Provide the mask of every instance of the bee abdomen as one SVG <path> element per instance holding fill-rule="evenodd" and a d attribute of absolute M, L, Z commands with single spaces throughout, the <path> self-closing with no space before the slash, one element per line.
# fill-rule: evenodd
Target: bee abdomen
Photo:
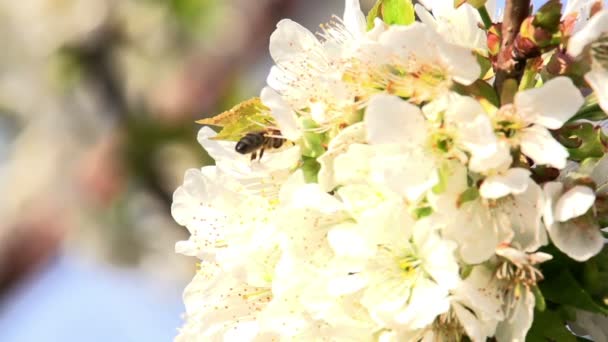
<path fill-rule="evenodd" d="M 238 153 L 245 154 L 251 153 L 255 151 L 261 147 L 264 143 L 265 138 L 263 133 L 248 133 L 236 143 L 235 149 Z"/>

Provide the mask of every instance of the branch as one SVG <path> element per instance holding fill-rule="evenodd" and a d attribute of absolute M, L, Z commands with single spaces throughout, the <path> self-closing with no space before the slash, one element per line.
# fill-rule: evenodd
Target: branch
<path fill-rule="evenodd" d="M 517 68 L 518 61 L 513 58 L 513 46 L 520 29 L 521 24 L 530 13 L 530 0 L 507 0 L 506 3 L 503 22 L 502 24 L 500 53 L 498 54 L 495 87 L 500 95 L 503 83 L 507 79 L 511 78 L 518 79 L 521 75 L 522 71 Z"/>

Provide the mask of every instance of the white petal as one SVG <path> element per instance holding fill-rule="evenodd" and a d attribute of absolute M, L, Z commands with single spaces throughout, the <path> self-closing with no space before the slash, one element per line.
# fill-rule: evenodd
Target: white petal
<path fill-rule="evenodd" d="M 521 143 L 520 143 L 522 152 L 533 160 L 536 164 L 547 165 L 560 169 L 564 168 L 569 154 L 567 150 L 560 143 L 555 140 L 546 128 L 538 125 L 535 125 L 522 130 Z"/>
<path fill-rule="evenodd" d="M 365 16 L 361 10 L 360 4 L 359 0 L 345 0 L 345 9 L 343 17 L 343 21 L 346 28 L 356 37 L 362 36 L 367 30 Z"/>
<path fill-rule="evenodd" d="M 412 149 L 409 153 L 391 156 L 380 156 L 373 158 L 371 164 L 373 168 L 371 176 L 375 183 L 382 184 L 394 191 L 402 195 L 410 201 L 417 201 L 429 190 L 439 182 L 436 163 L 432 156 L 426 155 L 419 149 Z"/>
<path fill-rule="evenodd" d="M 608 32 L 608 10 L 602 10 L 591 18 L 589 21 L 581 30 L 571 37 L 568 43 L 568 53 L 574 56 L 578 56 L 585 48 L 589 44 L 596 40 L 604 33 Z"/>
<path fill-rule="evenodd" d="M 562 195 L 557 202 L 555 206 L 555 211 L 554 215 L 556 220 L 559 222 L 564 222 L 584 214 L 591 208 L 595 201 L 595 194 L 592 189 L 586 186 L 575 186 Z"/>
<path fill-rule="evenodd" d="M 584 261 L 600 252 L 604 245 L 604 239 L 596 222 L 587 218 L 561 223 L 555 219 L 555 210 L 562 196 L 563 186 L 561 182 L 550 182 L 545 184 L 543 189 L 545 194 L 546 202 L 543 213 L 543 217 L 550 237 L 555 246 L 562 251 L 575 260 L 580 261 Z"/>
<path fill-rule="evenodd" d="M 512 157 L 510 152 L 510 148 L 507 142 L 500 140 L 494 146 L 496 149 L 492 153 L 486 154 L 484 149 L 471 151 L 472 155 L 469 161 L 469 167 L 473 172 L 485 173 L 492 170 L 500 172 L 508 169 L 512 162 Z"/>
<path fill-rule="evenodd" d="M 477 115 L 477 117 L 471 121 L 465 122 L 460 126 L 460 133 L 459 140 L 469 152 L 479 158 L 483 158 L 497 152 L 498 149 L 496 136 L 494 133 L 494 129 L 488 117 L 484 115 Z"/>
<path fill-rule="evenodd" d="M 480 195 L 485 198 L 496 199 L 511 194 L 518 194 L 522 193 L 527 189 L 529 177 L 531 173 L 529 170 L 521 168 L 512 168 L 501 174 L 487 177 L 482 184 L 480 188 Z"/>
<path fill-rule="evenodd" d="M 437 30 L 437 23 L 435 19 L 427 9 L 423 6 L 417 3 L 416 3 L 414 7 L 415 11 L 421 22 L 436 30 Z"/>
<path fill-rule="evenodd" d="M 276 91 L 268 87 L 264 87 L 261 93 L 261 100 L 263 104 L 270 108 L 271 113 L 277 124 L 283 136 L 288 139 L 294 141 L 299 139 L 301 135 L 297 122 L 296 115 L 292 108 L 287 103 Z"/>
<path fill-rule="evenodd" d="M 448 43 L 443 43 L 438 51 L 440 56 L 444 63 L 448 66 L 448 70 L 455 81 L 464 85 L 468 85 L 476 81 L 480 77 L 481 69 L 476 58 L 473 54 L 472 50 L 463 47 Z"/>
<path fill-rule="evenodd" d="M 420 220 L 415 223 L 413 240 L 416 245 L 419 248 L 426 272 L 441 286 L 449 290 L 455 288 L 460 280 L 459 269 L 454 253 L 457 246 L 455 242 L 443 239 L 427 224 L 428 220 Z"/>
<path fill-rule="evenodd" d="M 317 159 L 321 166 L 318 175 L 318 182 L 322 189 L 328 192 L 334 189 L 337 185 L 334 176 L 334 161 L 336 157 L 346 152 L 349 146 L 354 143 L 364 143 L 366 139 L 365 127 L 363 122 L 352 125 L 343 130 L 335 137 L 330 142 L 327 151 L 322 156 Z"/>
<path fill-rule="evenodd" d="M 499 227 L 507 227 L 512 231 L 513 235 L 511 239 L 511 243 L 524 251 L 529 252 L 535 251 L 540 247 L 547 244 L 547 234 L 541 221 L 544 205 L 544 198 L 542 190 L 536 182 L 528 177 L 528 185 L 526 189 L 523 193 L 501 198 L 498 204 L 493 211 L 493 215 Z"/>
<path fill-rule="evenodd" d="M 608 113 L 608 70 L 598 69 L 589 72 L 585 75 L 585 79 L 589 84 L 598 98 L 598 102 L 600 106 L 604 111 Z"/>
<path fill-rule="evenodd" d="M 449 306 L 448 292 L 441 286 L 425 278 L 421 278 L 416 284 L 416 287 L 413 289 L 410 301 L 404 310 L 396 315 L 395 319 L 398 323 L 407 325 L 412 329 L 419 329 L 424 327 L 431 323 L 439 315 L 449 310 Z"/>
<path fill-rule="evenodd" d="M 346 152 L 339 155 L 334 159 L 334 176 L 335 184 L 342 185 L 365 182 L 368 179 L 370 171 L 370 161 L 374 154 L 373 148 L 369 145 L 363 144 L 351 144 Z"/>
<path fill-rule="evenodd" d="M 395 25 L 389 27 L 388 30 L 381 34 L 378 41 L 383 45 L 393 49 L 399 56 L 405 60 L 415 59 L 419 63 L 433 63 L 436 59 L 437 53 L 436 40 L 442 38 L 437 35 L 428 27 L 424 24 L 419 22 L 415 22 L 407 26 Z"/>
<path fill-rule="evenodd" d="M 561 76 L 550 80 L 541 87 L 527 90 L 517 93 L 514 100 L 515 106 L 519 115 L 523 117 L 527 122 L 539 124 L 550 129 L 559 129 L 567 120 L 571 118 L 584 103 L 584 99 L 577 87 L 572 82 L 569 78 Z"/>
<path fill-rule="evenodd" d="M 443 230 L 444 237 L 452 240 L 458 243 L 460 256 L 465 263 L 472 264 L 477 264 L 485 261 L 494 255 L 495 248 L 500 243 L 499 234 L 495 228 L 489 211 L 485 206 L 481 205 L 480 200 L 464 203 L 460 208 L 456 208 L 451 215 L 448 212 L 445 216 L 446 226 Z"/>
<path fill-rule="evenodd" d="M 531 292 L 524 290 L 512 308 L 512 315 L 498 325 L 496 333 L 496 338 L 498 342 L 524 342 L 528 331 L 532 325 L 535 300 L 534 296 Z"/>
<path fill-rule="evenodd" d="M 560 182 L 548 182 L 543 185 L 543 191 L 545 199 L 545 202 L 543 206 L 543 219 L 548 229 L 556 220 L 554 216 L 554 210 L 555 206 L 561 195 L 563 191 L 563 184 Z"/>
<path fill-rule="evenodd" d="M 212 159 L 213 158 L 216 162 L 225 159 L 231 159 L 238 158 L 238 154 L 234 149 L 236 144 L 235 142 L 225 141 L 212 140 L 211 138 L 217 135 L 217 133 L 207 126 L 203 126 L 199 131 L 197 136 L 197 140 L 209 155 Z"/>
<path fill-rule="evenodd" d="M 427 132 L 426 127 L 425 120 L 419 108 L 393 95 L 380 94 L 373 97 L 369 102 L 365 115 L 364 120 L 367 130 L 368 141 L 372 144 L 388 144 L 392 143 L 403 144 L 422 144 L 426 137 Z"/>
<path fill-rule="evenodd" d="M 342 256 L 360 258 L 367 258 L 372 257 L 375 253 L 375 246 L 370 243 L 358 228 L 356 224 L 349 223 L 345 223 L 334 227 L 328 232 L 328 241 L 337 256 Z"/>
<path fill-rule="evenodd" d="M 316 37 L 308 30 L 299 24 L 289 19 L 283 19 L 277 23 L 277 29 L 271 34 L 269 47 L 271 56 L 276 63 L 281 65 L 281 62 L 290 60 L 295 55 L 306 53 L 314 49 L 320 48 L 320 43 Z"/>
<path fill-rule="evenodd" d="M 587 335 L 591 337 L 591 341 L 600 342 L 608 342 L 608 317 L 602 314 L 581 310 L 576 310 L 576 322 L 569 322 L 568 326 L 572 326 L 572 330 L 579 336 L 583 336 Z"/>
<path fill-rule="evenodd" d="M 309 208 L 318 210 L 323 213 L 333 213 L 342 210 L 343 208 L 342 202 L 320 189 L 319 185 L 311 182 L 310 184 L 306 184 L 294 190 L 288 204 L 293 208 Z"/>
<path fill-rule="evenodd" d="M 599 227 L 596 222 L 589 218 L 577 219 L 566 222 L 554 222 L 551 224 L 547 224 L 547 229 L 552 242 L 559 249 L 573 259 L 581 262 L 589 259 L 601 251 L 604 246 L 604 239 Z"/>

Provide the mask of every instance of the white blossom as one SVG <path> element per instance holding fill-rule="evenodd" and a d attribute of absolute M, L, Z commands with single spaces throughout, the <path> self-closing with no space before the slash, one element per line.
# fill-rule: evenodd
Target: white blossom
<path fill-rule="evenodd" d="M 555 246 L 572 258 L 578 261 L 584 261 L 598 253 L 604 247 L 604 239 L 597 223 L 591 218 L 585 215 L 593 205 L 595 201 L 595 193 L 588 187 L 579 185 L 565 191 L 562 183 L 556 182 L 549 182 L 544 185 L 546 201 L 543 213 L 543 219 L 546 225 L 551 240 Z"/>

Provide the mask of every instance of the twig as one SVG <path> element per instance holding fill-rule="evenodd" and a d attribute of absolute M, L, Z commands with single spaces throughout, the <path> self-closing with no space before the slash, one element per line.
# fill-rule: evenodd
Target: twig
<path fill-rule="evenodd" d="M 530 10 L 530 0 L 507 0 L 506 3 L 503 22 L 502 24 L 500 52 L 498 56 L 495 87 L 498 93 L 501 93 L 503 83 L 506 79 L 511 78 L 518 79 L 523 71 L 517 68 L 518 61 L 513 58 L 513 45 L 516 37 L 519 32 L 521 24 L 529 14 Z"/>

